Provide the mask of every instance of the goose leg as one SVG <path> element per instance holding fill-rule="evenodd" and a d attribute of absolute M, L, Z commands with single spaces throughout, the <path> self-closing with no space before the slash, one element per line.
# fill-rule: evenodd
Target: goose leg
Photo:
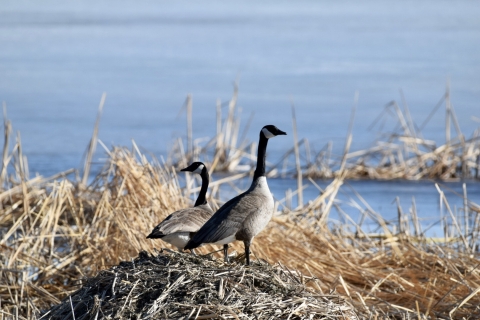
<path fill-rule="evenodd" d="M 250 265 L 250 257 L 249 259 L 250 251 L 250 241 L 244 241 L 245 251 L 246 261 L 246 265 Z"/>
<path fill-rule="evenodd" d="M 224 261 L 227 263 L 229 263 L 228 250 L 228 244 L 224 244 L 223 248 L 224 256 Z"/>

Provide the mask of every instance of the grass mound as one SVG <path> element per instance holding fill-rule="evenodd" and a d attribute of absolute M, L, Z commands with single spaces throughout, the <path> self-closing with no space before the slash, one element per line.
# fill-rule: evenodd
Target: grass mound
<path fill-rule="evenodd" d="M 281 265 L 273 266 L 266 263 L 255 262 L 253 266 L 247 267 L 242 264 L 225 264 L 220 260 L 213 260 L 185 253 L 179 253 L 168 250 L 154 256 L 142 251 L 134 261 L 124 261 L 108 270 L 104 270 L 94 277 L 86 279 L 82 288 L 45 313 L 42 319 L 132 319 L 136 318 L 147 319 L 208 319 L 212 318 L 255 319 L 287 318 L 292 319 L 313 319 L 326 318 L 357 319 L 352 307 L 337 295 L 322 295 L 308 288 L 306 284 L 314 278 L 304 276 Z"/>

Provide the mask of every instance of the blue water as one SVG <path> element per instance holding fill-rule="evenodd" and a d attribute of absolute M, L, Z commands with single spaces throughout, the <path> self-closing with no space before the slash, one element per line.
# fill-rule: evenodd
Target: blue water
<path fill-rule="evenodd" d="M 343 147 L 355 93 L 359 93 L 352 150 L 365 148 L 375 139 L 377 131 L 366 129 L 389 101 L 396 100 L 402 105 L 401 89 L 415 121 L 421 124 L 444 93 L 446 84 L 450 82 L 452 102 L 463 131 L 469 137 L 480 124 L 480 3 L 470 0 L 452 1 L 261 1 L 224 2 L 220 1 L 193 2 L 179 1 L 23 1 L 3 0 L 0 5 L 0 100 L 4 101 L 15 130 L 21 133 L 23 149 L 29 160 L 30 172 L 47 175 L 78 166 L 91 135 L 99 101 L 103 92 L 108 93 L 98 137 L 107 145 L 129 145 L 132 138 L 141 148 L 159 157 L 166 154 L 176 137 L 185 136 L 185 114 L 179 113 L 188 93 L 193 95 L 194 138 L 213 136 L 215 124 L 215 107 L 217 98 L 224 102 L 230 98 L 235 80 L 239 81 L 239 103 L 244 124 L 253 112 L 254 116 L 247 138 L 254 142 L 262 125 L 272 123 L 289 133 L 285 140 L 269 144 L 269 160 L 273 162 L 292 146 L 291 104 L 296 106 L 299 137 L 309 139 L 314 153 L 331 140 L 334 144 L 334 152 L 339 153 Z M 444 139 L 444 115 L 440 110 L 424 129 L 424 137 L 441 143 Z M 382 203 L 385 190 L 380 183 L 361 183 L 355 186 L 368 193 L 370 186 L 378 188 L 371 201 Z M 397 184 L 385 202 L 404 191 Z"/>

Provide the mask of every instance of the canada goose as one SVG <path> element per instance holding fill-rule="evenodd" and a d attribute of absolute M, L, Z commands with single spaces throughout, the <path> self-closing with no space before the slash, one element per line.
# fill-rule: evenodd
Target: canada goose
<path fill-rule="evenodd" d="M 250 264 L 249 253 L 250 255 L 250 246 L 255 236 L 265 227 L 272 217 L 274 208 L 274 200 L 268 186 L 265 174 L 265 161 L 267 144 L 269 139 L 278 135 L 286 135 L 286 133 L 280 130 L 275 125 L 267 125 L 262 128 L 260 132 L 257 160 L 257 165 L 251 186 L 247 191 L 233 198 L 223 205 L 203 226 L 188 243 L 184 249 L 193 249 L 205 243 L 224 244 L 224 249 L 225 261 L 228 261 L 228 244 L 236 240 L 242 240 L 245 246 L 246 264 Z"/>
<path fill-rule="evenodd" d="M 209 183 L 209 175 L 205 165 L 201 162 L 194 162 L 189 167 L 180 170 L 200 174 L 202 180 L 202 184 L 200 192 L 193 208 L 189 208 L 176 211 L 172 213 L 152 230 L 152 232 L 146 237 L 152 239 L 159 238 L 177 247 L 180 252 L 182 250 L 190 239 L 213 214 L 213 211 L 206 200 L 206 194 Z"/>

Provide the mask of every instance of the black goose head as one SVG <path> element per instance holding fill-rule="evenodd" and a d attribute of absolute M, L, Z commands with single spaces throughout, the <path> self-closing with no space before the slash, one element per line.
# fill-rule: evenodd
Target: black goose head
<path fill-rule="evenodd" d="M 189 172 L 201 174 L 205 167 L 204 163 L 200 162 L 194 162 L 189 166 L 185 168 L 180 170 L 181 171 L 187 171 Z"/>
<path fill-rule="evenodd" d="M 286 132 L 283 131 L 279 129 L 274 125 L 267 125 L 262 128 L 261 133 L 262 134 L 266 137 L 265 138 L 269 139 L 279 135 L 286 135 Z"/>

